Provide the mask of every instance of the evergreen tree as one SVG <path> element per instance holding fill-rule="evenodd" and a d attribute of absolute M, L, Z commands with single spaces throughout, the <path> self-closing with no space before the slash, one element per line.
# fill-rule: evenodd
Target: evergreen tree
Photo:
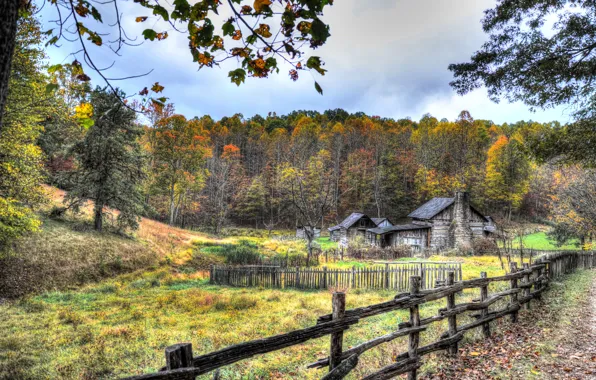
<path fill-rule="evenodd" d="M 88 200 L 94 201 L 94 228 L 101 232 L 103 225 L 104 207 L 119 209 L 118 222 L 120 227 L 137 228 L 139 216 L 143 210 L 143 196 L 140 188 L 145 175 L 143 169 L 145 161 L 138 139 L 142 133 L 142 128 L 135 123 L 135 113 L 123 105 L 119 99 L 124 97 L 123 93 L 116 94 L 97 88 L 91 95 L 94 123 L 83 140 L 75 145 L 73 150 L 78 166 L 72 176 L 71 189 L 67 196 L 67 201 L 76 209 Z"/>

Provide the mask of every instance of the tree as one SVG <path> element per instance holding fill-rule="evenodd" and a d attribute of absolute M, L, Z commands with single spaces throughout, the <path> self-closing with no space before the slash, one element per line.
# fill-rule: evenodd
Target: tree
<path fill-rule="evenodd" d="M 450 65 L 449 69 L 454 73 L 455 79 L 451 84 L 459 94 L 465 94 L 482 86 L 486 86 L 490 98 L 495 101 L 505 98 L 510 101 L 522 101 L 532 107 L 546 108 L 567 104 L 573 107 L 577 123 L 545 132 L 534 143 L 538 153 L 544 160 L 560 156 L 568 160 L 592 165 L 596 164 L 596 151 L 589 138 L 595 133 L 596 117 L 596 88 L 593 84 L 596 74 L 596 2 L 589 0 L 538 0 L 520 1 L 500 0 L 494 8 L 486 11 L 482 22 L 484 31 L 490 34 L 489 40 L 471 58 L 470 62 Z"/>
<path fill-rule="evenodd" d="M 302 169 L 295 168 L 288 165 L 283 171 L 283 176 L 287 193 L 291 198 L 292 204 L 296 213 L 296 219 L 303 227 L 313 227 L 304 229 L 307 240 L 307 260 L 309 263 L 312 256 L 312 243 L 314 240 L 314 229 L 318 223 L 322 220 L 329 208 L 331 203 L 333 187 L 330 164 L 330 153 L 322 149 L 308 161 L 306 168 Z"/>
<path fill-rule="evenodd" d="M 236 59 L 239 64 L 238 68 L 229 72 L 230 81 L 238 85 L 245 81 L 246 76 L 265 78 L 271 73 L 280 71 L 276 58 L 280 58 L 290 65 L 289 77 L 297 81 L 300 70 L 313 70 L 324 76 L 323 61 L 316 55 L 305 59 L 300 49 L 306 44 L 315 49 L 325 44 L 330 35 L 329 28 L 320 18 L 326 6 L 333 4 L 332 0 L 289 1 L 285 3 L 268 0 L 229 0 L 225 1 L 207 0 L 192 2 L 188 0 L 177 0 L 171 9 L 167 9 L 156 0 L 141 0 L 136 2 L 144 9 L 134 16 L 136 22 L 143 23 L 150 19 L 153 26 L 163 28 L 157 31 L 149 27 L 142 32 L 144 40 L 159 41 L 167 39 L 169 31 L 174 30 L 188 35 L 190 55 L 200 68 L 217 66 L 225 60 Z M 124 17 L 119 8 L 123 0 L 114 0 L 97 7 L 87 0 L 56 0 L 48 3 L 56 9 L 56 27 L 45 32 L 50 36 L 48 43 L 57 46 L 62 39 L 79 41 L 81 49 L 73 54 L 82 58 L 75 62 L 84 62 L 90 69 L 98 74 L 114 94 L 118 94 L 111 83 L 115 78 L 109 78 L 104 69 L 95 65 L 91 52 L 92 45 L 108 48 L 119 55 L 123 46 L 134 44 L 136 37 L 129 38 L 124 28 Z M 0 6 L 0 116 L 5 105 L 10 68 L 19 11 L 23 13 L 31 10 L 31 3 L 18 0 L 4 0 Z M 149 96 L 161 92 L 164 88 L 156 82 L 149 90 L 146 86 L 138 92 L 145 100 L 162 103 L 167 99 Z M 116 15 L 116 19 L 104 25 L 103 16 L 111 11 Z M 76 77 L 84 82 L 90 79 L 79 63 L 80 70 Z M 214 24 L 213 20 L 226 13 L 230 15 L 219 25 Z M 278 27 L 267 21 L 268 17 L 278 20 Z M 315 82 L 315 89 L 322 94 L 321 86 Z M 0 118 L 0 132 L 3 122 Z"/>
<path fill-rule="evenodd" d="M 563 169 L 557 173 L 554 177 L 557 184 L 557 189 L 552 199 L 552 220 L 556 223 L 551 235 L 553 235 L 558 242 L 562 244 L 573 238 L 577 238 L 582 249 L 586 248 L 587 240 L 592 240 L 596 233 L 596 171 L 583 169 L 577 166 L 572 166 Z"/>
<path fill-rule="evenodd" d="M 232 144 L 224 146 L 222 154 L 219 156 L 214 155 L 208 162 L 207 167 L 209 174 L 206 180 L 205 192 L 206 194 L 202 212 L 207 216 L 208 222 L 213 228 L 216 234 L 220 233 L 227 220 L 232 207 L 242 183 L 244 182 L 244 174 L 240 162 L 241 156 L 239 147 Z"/>
<path fill-rule="evenodd" d="M 104 89 L 97 88 L 91 95 L 91 102 L 94 112 L 94 123 L 83 140 L 76 144 L 73 148 L 77 166 L 71 177 L 71 188 L 65 200 L 75 211 L 85 202 L 89 200 L 94 202 L 94 228 L 98 231 L 102 231 L 105 206 L 119 210 L 118 223 L 120 227 L 138 228 L 139 215 L 143 212 L 144 200 L 141 187 L 145 175 L 144 171 L 145 159 L 139 141 L 143 129 L 135 123 L 135 113 L 121 103 L 118 96 L 123 97 L 123 92 L 117 96 Z"/>
<path fill-rule="evenodd" d="M 44 89 L 48 79 L 42 71 L 44 54 L 35 44 L 41 37 L 39 24 L 32 16 L 19 19 L 12 68 L 9 77 L 10 90 L 7 95 L 6 106 L 1 113 L 4 119 L 4 128 L 0 132 L 0 250 L 6 249 L 14 239 L 38 230 L 41 223 L 32 208 L 45 201 L 44 193 L 41 184 L 43 180 L 43 156 L 41 150 L 35 144 L 42 129 L 41 124 L 51 112 Z"/>
<path fill-rule="evenodd" d="M 255 177 L 247 188 L 240 194 L 239 201 L 236 208 L 236 212 L 243 218 L 250 219 L 254 221 L 255 228 L 258 229 L 259 221 L 262 221 L 266 210 L 266 203 L 267 193 L 261 177 Z"/>
<path fill-rule="evenodd" d="M 157 128 L 148 132 L 153 135 L 153 151 L 155 179 L 153 187 L 165 192 L 169 198 L 168 219 L 169 225 L 174 225 L 181 206 L 190 191 L 197 193 L 203 188 L 205 175 L 203 166 L 206 156 L 210 154 L 210 150 L 207 145 L 208 140 L 199 120 L 187 121 L 183 115 L 173 115 L 157 121 Z"/>
<path fill-rule="evenodd" d="M 498 203 L 505 204 L 508 209 L 508 219 L 510 220 L 513 209 L 520 206 L 524 196 L 527 192 L 529 188 L 529 179 L 530 165 L 518 136 L 513 136 L 511 139 L 502 134 L 490 148 L 487 155 L 486 182 L 486 191 L 489 198 Z"/>

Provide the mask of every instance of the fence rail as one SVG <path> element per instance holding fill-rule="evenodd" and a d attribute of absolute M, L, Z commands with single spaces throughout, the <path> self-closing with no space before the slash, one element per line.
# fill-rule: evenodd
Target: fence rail
<path fill-rule="evenodd" d="M 488 278 L 484 272 L 476 279 L 455 282 L 455 271 L 448 271 L 445 285 L 434 289 L 421 289 L 423 279 L 417 275 L 410 276 L 409 292 L 397 294 L 394 299 L 381 303 L 349 310 L 345 309 L 345 293 L 337 292 L 333 294 L 332 313 L 319 317 L 314 326 L 284 334 L 234 345 L 214 352 L 193 357 L 191 343 L 179 344 L 166 348 L 166 367 L 160 372 L 128 378 L 133 380 L 150 379 L 191 379 L 256 355 L 275 351 L 327 335 L 331 335 L 329 355 L 309 365 L 309 369 L 329 367 L 329 371 L 322 379 L 342 379 L 357 366 L 361 354 L 378 346 L 402 336 L 408 336 L 408 351 L 393 357 L 395 362 L 364 378 L 368 380 L 388 379 L 406 373 L 411 380 L 416 379 L 418 369 L 422 364 L 422 356 L 437 351 L 446 350 L 451 355 L 457 355 L 459 342 L 467 331 L 480 327 L 485 337 L 490 337 L 490 322 L 509 315 L 512 322 L 516 322 L 518 313 L 523 306 L 528 307 L 531 300 L 540 298 L 542 293 L 548 286 L 549 281 L 580 269 L 596 268 L 596 253 L 571 252 L 550 254 L 537 260 L 533 266 L 526 262 L 519 270 L 515 262 L 511 262 L 510 273 L 502 276 Z M 398 325 L 394 332 L 362 343 L 344 351 L 343 339 L 345 331 L 365 318 L 397 310 L 409 310 L 410 316 L 409 322 Z M 420 347 L 420 336 L 429 324 L 448 319 L 448 328 L 436 342 Z M 419 305 L 446 298 L 446 308 L 440 309 L 437 315 L 421 319 Z M 480 288 L 480 299 L 460 304 L 455 303 L 455 294 L 469 288 Z M 492 294 L 488 294 L 488 285 L 495 282 L 509 283 L 509 289 Z M 473 322 L 461 325 L 457 324 L 457 316 L 472 311 Z M 509 299 L 507 306 L 497 310 L 490 310 L 491 305 L 502 299 Z"/>
<path fill-rule="evenodd" d="M 211 266 L 210 271 L 210 282 L 214 284 L 243 287 L 286 288 L 307 289 L 326 289 L 331 287 L 337 289 L 356 288 L 406 290 L 410 276 L 421 276 L 421 289 L 432 289 L 438 284 L 442 284 L 447 278 L 447 273 L 451 271 L 455 272 L 455 281 L 462 281 L 462 270 L 461 263 L 414 262 L 393 262 L 366 268 L 337 269 L 321 268 L 289 268 L 270 266 L 244 266 L 240 267 L 228 266 Z"/>

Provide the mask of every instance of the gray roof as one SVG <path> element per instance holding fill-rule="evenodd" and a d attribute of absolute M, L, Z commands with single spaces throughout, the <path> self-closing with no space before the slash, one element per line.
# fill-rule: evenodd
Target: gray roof
<path fill-rule="evenodd" d="M 371 219 L 377 226 L 383 222 L 385 221 L 389 221 L 390 224 L 392 222 L 387 218 L 371 218 Z"/>
<path fill-rule="evenodd" d="M 430 226 L 417 224 L 409 224 L 405 225 L 396 225 L 388 227 L 376 228 L 366 230 L 373 233 L 377 235 L 381 235 L 393 232 L 400 231 L 427 229 L 431 228 Z"/>
<path fill-rule="evenodd" d="M 329 228 L 328 230 L 331 231 L 341 228 L 346 228 L 346 229 L 350 228 L 350 227 L 364 216 L 366 216 L 366 215 L 362 213 L 355 212 L 351 214 L 346 218 L 338 225 Z"/>
<path fill-rule="evenodd" d="M 433 198 L 408 215 L 408 217 L 412 218 L 421 219 L 430 219 L 446 208 L 450 206 L 454 202 L 454 198 Z"/>
<path fill-rule="evenodd" d="M 345 228 L 349 228 L 355 223 L 362 218 L 365 214 L 356 212 L 351 214 L 340 223 L 339 226 Z"/>

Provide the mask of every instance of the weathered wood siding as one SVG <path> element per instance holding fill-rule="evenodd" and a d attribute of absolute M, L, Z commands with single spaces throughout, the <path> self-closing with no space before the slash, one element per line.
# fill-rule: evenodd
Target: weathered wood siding
<path fill-rule="evenodd" d="M 453 212 L 454 206 L 451 205 L 428 221 L 432 226 L 430 243 L 430 247 L 435 248 L 446 248 L 450 246 L 450 228 L 453 221 Z M 486 236 L 484 229 L 484 227 L 489 225 L 485 218 L 475 210 L 471 208 L 469 225 L 473 235 L 473 238 L 481 238 Z M 420 221 L 414 220 L 413 223 L 424 223 L 424 221 Z"/>

